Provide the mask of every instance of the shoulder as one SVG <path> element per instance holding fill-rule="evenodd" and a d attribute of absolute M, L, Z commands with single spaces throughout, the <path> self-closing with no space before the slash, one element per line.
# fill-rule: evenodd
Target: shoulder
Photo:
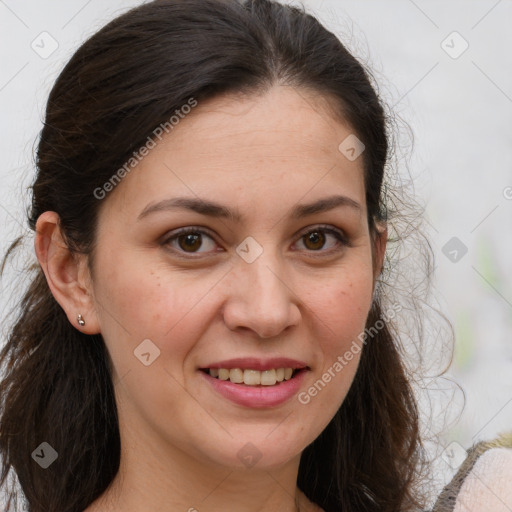
<path fill-rule="evenodd" d="M 473 446 L 469 451 L 466 459 L 452 480 L 443 490 L 436 503 L 432 512 L 510 512 L 512 508 L 512 431 L 491 442 L 481 442 Z"/>

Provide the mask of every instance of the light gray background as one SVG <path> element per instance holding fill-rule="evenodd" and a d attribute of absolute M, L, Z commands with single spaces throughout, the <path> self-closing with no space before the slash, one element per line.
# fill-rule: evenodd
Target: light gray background
<path fill-rule="evenodd" d="M 435 1 L 419 0 L 305 0 L 305 4 L 360 58 L 373 68 L 386 102 L 410 125 L 414 133 L 414 147 L 409 147 L 409 166 L 417 193 L 425 204 L 430 237 L 436 255 L 435 294 L 455 328 L 456 344 L 455 358 L 448 374 L 463 386 L 467 401 L 459 421 L 453 421 L 443 433 L 441 450 L 449 445 L 451 457 L 438 459 L 440 480 L 446 480 L 457 468 L 457 460 L 472 443 L 512 428 L 512 179 L 512 0 Z M 66 1 L 0 0 L 0 121 L 1 181 L 0 202 L 1 252 L 15 235 L 25 230 L 26 189 L 33 177 L 33 151 L 41 125 L 46 98 L 58 73 L 82 41 L 119 13 L 142 2 L 113 0 Z M 467 253 L 457 262 L 450 261 L 442 249 L 453 236 L 467 247 Z M 432 406 L 444 419 L 446 399 L 441 391 L 432 396 Z M 460 412 L 461 396 L 447 388 L 450 411 Z M 31 46 L 47 52 L 51 47 L 51 40 L 41 32 L 48 32 L 59 46 L 51 55 L 41 57 Z M 11 285 L 4 280 L 1 292 L 2 311 L 6 306 L 6 295 Z M 470 45 L 464 53 L 457 55 L 466 44 Z"/>

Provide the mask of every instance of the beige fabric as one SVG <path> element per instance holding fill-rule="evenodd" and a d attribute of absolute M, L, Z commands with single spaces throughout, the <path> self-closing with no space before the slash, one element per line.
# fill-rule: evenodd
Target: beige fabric
<path fill-rule="evenodd" d="M 466 459 L 450 483 L 444 488 L 437 501 L 432 512 L 512 512 L 512 432 L 509 432 L 490 442 L 481 442 L 473 446 L 469 451 Z"/>
<path fill-rule="evenodd" d="M 453 512 L 512 512 L 512 448 L 492 448 L 479 457 L 473 469 L 465 480 L 462 486 Z"/>

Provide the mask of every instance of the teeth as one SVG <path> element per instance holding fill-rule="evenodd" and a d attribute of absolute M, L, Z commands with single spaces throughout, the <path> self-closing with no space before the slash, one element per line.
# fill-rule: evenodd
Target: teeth
<path fill-rule="evenodd" d="M 256 386 L 260 385 L 265 386 L 271 386 L 284 380 L 289 380 L 292 376 L 293 372 L 293 368 L 281 368 L 262 371 L 247 369 L 243 370 L 239 368 L 233 369 L 221 369 L 213 368 L 209 370 L 209 375 L 225 381 L 229 380 L 234 383 L 243 383 L 250 386 Z"/>
<path fill-rule="evenodd" d="M 276 379 L 276 371 L 273 369 L 269 370 L 263 371 L 261 373 L 261 384 L 264 385 L 275 385 L 277 380 Z"/>
<path fill-rule="evenodd" d="M 233 369 L 229 370 L 229 380 L 234 383 L 240 383 L 244 382 L 245 377 L 244 372 L 243 370 L 236 368 L 238 369 Z"/>
<path fill-rule="evenodd" d="M 244 376 L 244 384 L 248 385 L 252 385 L 252 386 L 261 384 L 261 373 L 263 373 L 256 370 L 244 370 L 243 374 Z M 231 370 L 230 373 L 231 375 Z"/>

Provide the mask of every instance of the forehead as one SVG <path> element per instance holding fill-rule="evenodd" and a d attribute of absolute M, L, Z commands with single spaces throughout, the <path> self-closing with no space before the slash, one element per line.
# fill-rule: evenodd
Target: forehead
<path fill-rule="evenodd" d="M 328 157 L 338 156 L 337 149 L 340 142 L 339 137 L 351 132 L 350 127 L 334 117 L 334 109 L 332 103 L 319 94 L 289 86 L 275 86 L 264 93 L 251 95 L 229 94 L 200 103 L 190 115 L 185 117 L 177 128 L 169 137 L 174 139 L 174 145 L 169 141 L 175 148 L 192 142 L 194 151 L 190 152 L 190 157 L 207 153 L 222 157 L 234 159 L 239 155 L 244 156 L 249 150 L 252 157 L 269 157 L 278 161 L 283 158 L 299 160 L 306 155 L 317 157 L 321 153 Z"/>
<path fill-rule="evenodd" d="M 298 201 L 302 197 L 313 199 L 320 194 L 340 192 L 364 203 L 364 188 L 362 156 L 352 161 L 346 158 L 338 147 L 353 131 L 349 125 L 336 118 L 333 107 L 326 98 L 305 90 L 289 87 L 277 86 L 264 93 L 244 96 L 229 94 L 200 102 L 186 115 L 180 116 L 179 121 L 156 145 L 121 182 L 107 202 L 120 206 L 126 211 L 143 208 L 147 202 L 177 195 L 199 196 L 247 205 L 264 202 Z"/>

